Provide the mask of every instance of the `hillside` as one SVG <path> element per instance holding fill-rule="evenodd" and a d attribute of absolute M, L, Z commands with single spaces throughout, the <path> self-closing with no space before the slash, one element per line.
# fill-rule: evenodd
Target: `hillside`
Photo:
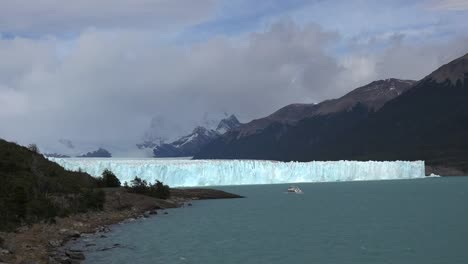
<path fill-rule="evenodd" d="M 67 171 L 55 163 L 48 161 L 44 156 L 29 149 L 0 139 L 0 209 L 0 230 L 8 230 L 23 224 L 35 222 L 44 219 L 50 219 L 55 216 L 61 216 L 76 212 L 82 212 L 92 209 L 99 209 L 103 202 L 103 194 L 93 189 L 96 185 L 96 179 L 85 173 Z"/>

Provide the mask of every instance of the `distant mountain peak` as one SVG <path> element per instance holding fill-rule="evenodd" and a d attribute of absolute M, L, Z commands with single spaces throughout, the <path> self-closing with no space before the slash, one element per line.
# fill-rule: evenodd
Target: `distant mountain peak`
<path fill-rule="evenodd" d="M 108 158 L 112 157 L 111 153 L 107 150 L 103 148 L 99 148 L 98 150 L 86 153 L 77 157 L 104 157 Z"/>
<path fill-rule="evenodd" d="M 468 53 L 463 56 L 452 61 L 442 66 L 425 78 L 426 79 L 432 79 L 440 83 L 444 82 L 449 81 L 453 84 L 456 84 L 458 80 L 463 83 L 468 81 Z"/>
<path fill-rule="evenodd" d="M 228 117 L 220 121 L 216 129 L 217 132 L 221 134 L 223 134 L 227 132 L 240 126 L 241 124 L 237 118 L 234 114 L 233 114 Z"/>
<path fill-rule="evenodd" d="M 173 157 L 192 156 L 198 153 L 199 150 L 203 147 L 219 137 L 226 132 L 236 128 L 240 126 L 240 123 L 235 115 L 230 115 L 220 121 L 216 129 L 207 128 L 204 126 L 199 126 L 195 127 L 191 133 L 176 140 L 171 143 L 158 145 L 153 150 L 154 156 L 159 157 Z"/>

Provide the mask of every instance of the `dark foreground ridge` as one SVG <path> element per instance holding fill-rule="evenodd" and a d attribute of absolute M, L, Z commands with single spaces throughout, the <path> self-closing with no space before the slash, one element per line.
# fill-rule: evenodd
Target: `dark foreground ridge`
<path fill-rule="evenodd" d="M 29 226 L 25 226 L 9 233 L 0 233 L 0 263 L 80 263 L 84 258 L 83 252 L 72 248 L 68 243 L 90 234 L 103 234 L 111 230 L 106 226 L 145 217 L 158 217 L 165 214 L 164 209 L 192 206 L 191 201 L 196 200 L 210 199 L 241 198 L 241 196 L 213 189 L 171 189 L 171 197 L 165 200 L 134 193 L 130 193 L 124 188 L 105 188 L 106 199 L 103 210 L 77 214 L 67 217 L 54 219 L 55 224 L 47 223 L 39 223 Z"/>

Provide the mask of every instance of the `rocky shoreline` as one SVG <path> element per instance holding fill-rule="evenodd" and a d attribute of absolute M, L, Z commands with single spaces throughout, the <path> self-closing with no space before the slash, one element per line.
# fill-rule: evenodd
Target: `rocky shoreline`
<path fill-rule="evenodd" d="M 71 242 L 94 235 L 103 236 L 110 231 L 109 226 L 114 224 L 152 216 L 159 214 L 167 214 L 163 209 L 191 206 L 191 200 L 239 198 L 243 198 L 241 196 L 213 189 L 171 189 L 171 199 L 164 200 L 142 195 L 127 192 L 124 188 L 105 189 L 106 195 L 106 201 L 103 211 L 91 212 L 79 214 L 64 218 L 54 218 L 55 223 L 40 223 L 27 227 L 19 228 L 15 233 L 0 233 L 0 263 L 38 264 L 43 263 L 79 263 L 85 259 L 82 250 L 74 248 Z"/>

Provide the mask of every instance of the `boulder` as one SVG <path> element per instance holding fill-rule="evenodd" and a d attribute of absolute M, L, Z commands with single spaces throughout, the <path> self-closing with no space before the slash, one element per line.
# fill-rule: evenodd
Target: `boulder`
<path fill-rule="evenodd" d="M 66 254 L 70 259 L 80 260 L 84 260 L 85 258 L 84 254 L 80 252 L 75 252 L 67 251 Z"/>
<path fill-rule="evenodd" d="M 49 240 L 48 243 L 51 247 L 60 247 L 62 243 L 62 241 L 57 239 L 53 239 L 55 240 Z"/>

